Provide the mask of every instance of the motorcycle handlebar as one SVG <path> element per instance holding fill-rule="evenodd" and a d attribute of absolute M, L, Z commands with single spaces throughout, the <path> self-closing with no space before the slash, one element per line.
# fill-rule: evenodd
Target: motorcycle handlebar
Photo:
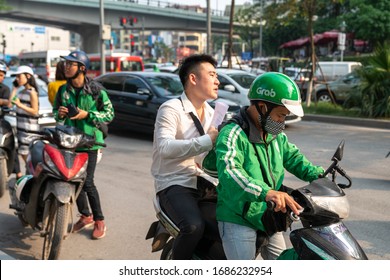
<path fill-rule="evenodd" d="M 91 147 L 94 145 L 100 146 L 102 147 L 106 147 L 108 146 L 104 143 L 96 142 L 94 137 L 86 135 L 84 135 L 83 139 L 80 143 L 79 147 Z M 38 138 L 50 141 L 51 140 L 53 139 L 53 133 L 55 133 L 55 128 L 45 128 L 43 131 L 42 135 L 39 137 Z"/>
<path fill-rule="evenodd" d="M 108 146 L 104 143 L 95 142 L 95 146 L 96 145 L 103 147 L 107 147 Z"/>
<path fill-rule="evenodd" d="M 300 220 L 299 216 L 298 216 L 292 212 L 290 208 L 288 206 L 287 208 L 287 212 L 292 221 L 298 221 Z M 266 202 L 267 206 L 267 209 L 274 211 L 275 207 L 276 207 L 276 203 L 273 201 L 268 201 Z M 302 209 L 301 213 L 303 211 Z"/>

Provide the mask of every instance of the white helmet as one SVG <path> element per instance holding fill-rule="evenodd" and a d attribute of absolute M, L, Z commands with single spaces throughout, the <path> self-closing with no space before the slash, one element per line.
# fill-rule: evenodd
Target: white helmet
<path fill-rule="evenodd" d="M 16 72 L 12 73 L 11 76 L 13 77 L 20 74 L 29 74 L 33 76 L 34 74 L 34 73 L 31 67 L 23 65 L 17 68 Z"/>
<path fill-rule="evenodd" d="M 21 194 L 24 188 L 27 184 L 30 179 L 33 178 L 33 175 L 25 175 L 23 176 L 17 180 L 16 185 L 15 183 L 16 196 L 19 201 L 21 201 Z"/>

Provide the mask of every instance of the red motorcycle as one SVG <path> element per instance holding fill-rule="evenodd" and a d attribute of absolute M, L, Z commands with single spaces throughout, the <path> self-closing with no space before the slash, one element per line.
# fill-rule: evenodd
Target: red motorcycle
<path fill-rule="evenodd" d="M 59 125 L 54 128 L 44 128 L 41 136 L 30 143 L 30 153 L 27 162 L 27 175 L 19 179 L 14 187 L 9 188 L 11 199 L 11 208 L 16 210 L 16 214 L 24 226 L 30 225 L 34 229 L 39 230 L 44 240 L 42 259 L 59 259 L 63 239 L 72 231 L 72 207 L 81 191 L 86 178 L 86 170 L 88 162 L 88 153 L 76 152 L 76 148 L 98 145 L 105 146 L 105 144 L 97 143 L 94 138 L 85 134 L 80 130 L 74 127 Z"/>

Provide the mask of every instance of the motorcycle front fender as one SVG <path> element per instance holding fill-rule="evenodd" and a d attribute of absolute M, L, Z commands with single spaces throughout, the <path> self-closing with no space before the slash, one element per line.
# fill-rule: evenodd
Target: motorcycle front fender
<path fill-rule="evenodd" d="M 363 250 L 344 224 L 345 223 L 339 222 L 327 226 L 307 228 L 298 229 L 291 232 L 290 237 L 291 242 L 300 259 L 309 260 L 316 259 L 339 260 L 366 260 L 368 259 Z"/>
<path fill-rule="evenodd" d="M 53 195 L 60 202 L 65 204 L 66 203 L 74 202 L 75 200 L 75 192 L 76 188 L 74 184 L 67 182 L 50 180 L 46 183 L 46 186 L 43 197 L 44 202 L 49 196 L 49 195 Z"/>

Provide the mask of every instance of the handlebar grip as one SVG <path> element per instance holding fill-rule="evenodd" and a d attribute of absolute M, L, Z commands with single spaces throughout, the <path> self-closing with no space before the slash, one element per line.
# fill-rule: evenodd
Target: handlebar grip
<path fill-rule="evenodd" d="M 267 204 L 267 208 L 271 210 L 274 210 L 275 206 L 276 208 L 276 203 L 273 201 L 267 201 L 266 204 Z"/>

